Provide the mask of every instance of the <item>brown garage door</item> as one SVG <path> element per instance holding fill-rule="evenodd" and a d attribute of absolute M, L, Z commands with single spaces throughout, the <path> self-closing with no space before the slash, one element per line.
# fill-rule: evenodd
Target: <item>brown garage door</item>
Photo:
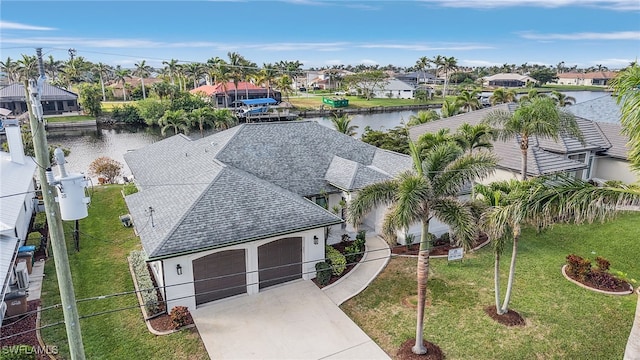
<path fill-rule="evenodd" d="M 274 285 L 301 278 L 302 274 L 302 238 L 300 237 L 282 239 L 271 242 L 258 247 L 259 286 L 259 288 L 263 288 Z"/>
<path fill-rule="evenodd" d="M 196 304 L 197 305 L 239 294 L 246 293 L 246 275 L 245 250 L 240 249 L 238 250 L 229 250 L 211 254 L 193 261 L 194 281 Z"/>

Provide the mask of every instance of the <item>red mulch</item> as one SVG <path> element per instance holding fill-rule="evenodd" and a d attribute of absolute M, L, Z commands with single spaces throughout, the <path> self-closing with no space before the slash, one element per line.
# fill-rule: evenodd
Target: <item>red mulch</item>
<path fill-rule="evenodd" d="M 392 254 L 399 255 L 411 255 L 415 256 L 418 255 L 420 244 L 418 243 L 410 245 L 408 249 L 406 245 L 398 245 L 392 248 Z M 432 247 L 430 251 L 430 256 L 434 256 L 447 255 L 449 250 L 454 248 L 458 248 L 460 246 L 451 246 L 451 244 L 441 245 Z M 487 239 L 486 235 L 481 235 L 476 239 L 472 245 L 473 250 L 474 249 L 484 243 Z"/>
<path fill-rule="evenodd" d="M 446 359 L 441 349 L 436 345 L 425 340 L 423 340 L 423 344 L 427 349 L 427 353 L 423 355 L 417 355 L 412 352 L 412 348 L 415 344 L 415 339 L 410 339 L 404 342 L 398 350 L 395 357 L 396 360 L 437 360 Z"/>
<path fill-rule="evenodd" d="M 617 280 L 609 283 L 613 286 L 607 286 L 599 284 L 592 282 L 590 277 L 586 277 L 584 280 L 580 279 L 569 272 L 565 271 L 566 275 L 572 279 L 588 287 L 604 291 L 615 292 L 627 292 L 632 289 L 632 285 L 625 281 L 615 277 L 615 276 L 607 273 L 607 277 L 608 276 Z"/>
<path fill-rule="evenodd" d="M 20 345 L 25 344 L 40 349 L 40 345 L 37 339 L 36 330 L 35 332 L 37 313 L 31 311 L 36 311 L 40 303 L 40 299 L 29 301 L 27 304 L 28 308 L 27 315 L 20 316 L 15 318 L 4 320 L 0 329 L 0 348 L 7 346 Z M 36 358 L 40 360 L 48 359 L 46 354 L 37 353 Z M 3 337 L 19 333 L 23 333 L 23 334 L 3 339 Z"/>
<path fill-rule="evenodd" d="M 486 314 L 499 323 L 506 326 L 521 326 L 525 325 L 525 321 L 520 314 L 510 309 L 505 314 L 501 315 L 497 314 L 496 308 L 493 304 L 492 306 L 485 306 L 484 310 Z"/>

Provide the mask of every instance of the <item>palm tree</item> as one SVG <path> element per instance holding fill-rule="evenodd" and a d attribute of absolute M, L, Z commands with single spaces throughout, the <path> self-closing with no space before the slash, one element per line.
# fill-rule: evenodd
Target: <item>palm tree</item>
<path fill-rule="evenodd" d="M 234 102 L 238 100 L 238 85 L 242 77 L 241 67 L 244 59 L 242 56 L 235 52 L 228 52 L 227 55 L 229 59 L 229 63 L 228 64 L 230 69 L 229 74 L 230 78 L 233 80 L 234 86 Z"/>
<path fill-rule="evenodd" d="M 530 89 L 527 94 L 520 97 L 519 102 L 523 102 L 530 101 L 536 98 L 545 97 L 547 97 L 547 95 L 543 93 L 539 93 L 537 89 Z"/>
<path fill-rule="evenodd" d="M 17 60 L 18 67 L 17 68 L 17 72 L 18 76 L 16 80 L 21 81 L 32 79 L 36 79 L 38 77 L 37 60 L 36 56 L 31 56 L 22 54 L 22 59 Z"/>
<path fill-rule="evenodd" d="M 527 177 L 527 163 L 529 143 L 533 136 L 548 137 L 558 141 L 559 135 L 564 134 L 574 137 L 583 142 L 583 138 L 574 116 L 556 106 L 552 99 L 545 97 L 535 97 L 527 102 L 521 102 L 518 108 L 512 113 L 506 110 L 496 110 L 488 114 L 483 120 L 487 124 L 493 126 L 497 126 L 496 132 L 497 138 L 507 142 L 516 138 L 520 144 L 521 156 L 521 176 L 524 181 Z"/>
<path fill-rule="evenodd" d="M 173 85 L 175 85 L 175 78 L 178 72 L 180 65 L 178 64 L 178 60 L 174 59 L 169 60 L 171 61 L 163 61 L 162 64 L 166 66 L 165 67 L 166 71 L 170 77 L 171 83 Z"/>
<path fill-rule="evenodd" d="M 12 83 L 18 81 L 18 77 L 19 63 L 15 61 L 12 60 L 11 57 L 7 57 L 7 60 L 3 62 L 0 62 L 0 71 L 4 72 L 6 75 L 10 83 Z"/>
<path fill-rule="evenodd" d="M 152 66 L 146 65 L 146 60 L 142 60 L 140 63 L 136 63 L 134 64 L 136 68 L 133 72 L 133 75 L 140 77 L 143 94 L 143 99 L 146 99 L 146 92 L 144 82 L 144 78 L 148 77 L 151 73 L 153 70 Z"/>
<path fill-rule="evenodd" d="M 177 134 L 181 131 L 187 133 L 190 126 L 190 120 L 185 110 L 179 109 L 181 110 L 167 110 L 164 114 L 159 121 L 159 125 L 162 126 L 161 130 L 161 134 L 165 137 L 166 130 L 172 128 L 174 129 L 174 133 Z"/>
<path fill-rule="evenodd" d="M 482 105 L 478 96 L 480 91 L 476 90 L 470 91 L 465 90 L 460 93 L 455 100 L 460 108 L 466 112 L 468 112 L 482 108 Z"/>
<path fill-rule="evenodd" d="M 438 56 L 434 56 L 434 57 L 431 61 L 435 66 L 435 74 L 437 78 L 439 76 L 441 71 L 443 70 L 445 57 L 444 57 L 440 55 L 436 55 Z M 446 94 L 443 90 L 442 94 L 444 99 L 446 96 Z"/>
<path fill-rule="evenodd" d="M 237 117 L 228 109 L 218 109 L 214 111 L 214 127 L 219 130 L 225 130 L 237 125 L 238 121 Z"/>
<path fill-rule="evenodd" d="M 438 132 L 434 133 L 425 133 L 419 137 L 416 143 L 417 148 L 423 156 L 423 157 L 431 151 L 436 147 L 444 143 L 453 142 L 454 138 L 450 132 L 449 128 L 441 128 Z"/>
<path fill-rule="evenodd" d="M 499 89 L 494 90 L 492 95 L 491 95 L 490 99 L 492 106 L 497 104 L 517 102 L 517 95 L 514 89 L 499 88 Z"/>
<path fill-rule="evenodd" d="M 459 107 L 458 102 L 454 99 L 450 99 L 444 98 L 444 100 L 441 109 L 441 114 L 442 118 L 445 118 L 453 116 L 458 114 L 459 112 Z"/>
<path fill-rule="evenodd" d="M 426 85 L 427 80 L 426 75 L 426 71 L 429 67 L 430 69 L 430 64 L 431 62 L 429 58 L 425 56 L 421 56 L 416 62 L 416 68 L 420 71 L 422 71 L 424 76 L 423 81 Z M 415 84 L 418 85 L 420 84 Z"/>
<path fill-rule="evenodd" d="M 183 65 L 182 67 L 184 70 L 185 75 L 189 77 L 193 80 L 193 87 L 194 89 L 198 87 L 198 81 L 205 72 L 203 65 L 201 63 L 193 62 L 192 63 L 188 63 Z M 185 86 L 186 88 L 186 83 Z"/>
<path fill-rule="evenodd" d="M 339 115 L 335 112 L 331 120 L 334 126 L 335 130 L 341 133 L 345 134 L 349 136 L 353 136 L 357 135 L 356 130 L 359 126 L 351 125 L 351 120 L 348 115 L 344 114 L 345 115 Z"/>
<path fill-rule="evenodd" d="M 417 113 L 418 114 L 412 115 L 411 115 L 407 124 L 407 126 L 413 126 L 422 124 L 436 120 L 440 118 L 440 116 L 437 112 L 433 110 L 430 110 L 426 111 L 422 110 Z"/>
<path fill-rule="evenodd" d="M 486 124 L 481 123 L 476 125 L 472 125 L 465 123 L 459 127 L 454 135 L 454 139 L 458 145 L 464 150 L 472 153 L 474 149 L 492 149 L 493 147 L 492 141 L 495 135 L 494 129 Z"/>
<path fill-rule="evenodd" d="M 103 63 L 99 62 L 98 64 L 94 65 L 93 70 L 98 74 L 100 81 L 102 93 L 103 101 L 106 101 L 106 95 L 104 81 L 105 83 L 104 78 L 108 76 L 108 75 L 113 69 L 112 67 Z"/>
<path fill-rule="evenodd" d="M 450 71 L 454 71 L 458 69 L 457 60 L 455 57 L 444 57 L 442 61 L 442 68 L 445 72 L 444 86 L 443 91 L 443 96 L 446 96 L 447 92 L 448 76 Z"/>
<path fill-rule="evenodd" d="M 262 68 L 259 74 L 260 74 L 261 83 L 264 83 L 267 89 L 267 97 L 270 97 L 270 91 L 272 82 L 277 78 L 278 73 L 278 69 L 273 64 L 269 63 L 264 63 Z"/>
<path fill-rule="evenodd" d="M 617 97 L 617 102 L 621 107 L 621 116 L 620 121 L 623 133 L 630 138 L 628 145 L 629 147 L 629 158 L 632 168 L 636 171 L 640 171 L 640 90 L 638 90 L 640 86 L 640 67 L 637 62 L 633 62 L 632 64 L 623 70 L 612 80 L 611 84 Z"/>
<path fill-rule="evenodd" d="M 201 137 L 204 137 L 203 132 L 205 125 L 214 126 L 214 110 L 209 107 L 205 107 L 201 108 L 193 109 L 190 114 L 191 117 L 190 122 L 197 125 L 200 131 Z"/>
<path fill-rule="evenodd" d="M 115 68 L 114 77 L 117 83 L 122 83 L 123 95 L 123 101 L 126 101 L 126 79 L 132 77 L 130 76 L 131 72 L 129 69 L 127 69 L 121 68 L 119 64 L 116 69 Z"/>
<path fill-rule="evenodd" d="M 276 79 L 276 83 L 275 84 L 276 88 L 280 90 L 285 96 L 287 100 L 288 101 L 289 101 L 289 97 L 292 91 L 292 82 L 291 78 L 287 75 L 285 74 Z"/>
<path fill-rule="evenodd" d="M 58 60 L 55 60 L 53 56 L 49 54 L 48 61 L 44 63 L 45 72 L 51 80 L 52 83 L 55 83 L 57 81 L 58 75 L 62 70 L 63 68 L 63 62 Z"/>
<path fill-rule="evenodd" d="M 218 80 L 217 78 L 219 71 L 221 65 L 225 63 L 226 62 L 222 59 L 216 56 L 217 57 L 208 59 L 205 65 L 208 76 L 209 77 L 208 82 L 209 85 L 213 85 L 217 84 Z"/>
<path fill-rule="evenodd" d="M 565 94 L 555 90 L 551 92 L 551 98 L 555 101 L 558 106 L 563 107 L 564 107 L 568 105 L 572 105 L 576 103 L 576 99 L 574 97 L 565 95 Z"/>
<path fill-rule="evenodd" d="M 348 217 L 353 224 L 357 224 L 373 208 L 383 205 L 391 205 L 384 219 L 384 227 L 387 233 L 407 229 L 412 224 L 421 223 L 421 239 L 417 265 L 417 279 L 418 297 L 415 346 L 411 350 L 416 354 L 425 354 L 427 350 L 423 345 L 424 314 L 429 266 L 429 255 L 430 251 L 429 230 L 430 219 L 435 216 L 451 227 L 454 234 L 468 247 L 475 234 L 474 228 L 475 224 L 474 217 L 469 207 L 457 198 L 463 186 L 477 179 L 489 175 L 495 167 L 496 159 L 488 153 L 472 155 L 466 154 L 453 143 L 442 144 L 429 151 L 423 160 L 414 144 L 410 143 L 414 169 L 401 174 L 396 178 L 364 187 L 348 207 Z"/>

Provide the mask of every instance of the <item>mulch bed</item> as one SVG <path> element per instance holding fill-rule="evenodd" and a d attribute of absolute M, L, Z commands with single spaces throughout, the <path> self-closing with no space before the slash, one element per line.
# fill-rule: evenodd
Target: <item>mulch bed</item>
<path fill-rule="evenodd" d="M 164 313 L 154 318 L 149 320 L 151 326 L 154 330 L 159 331 L 163 331 L 161 332 L 175 330 L 172 320 L 169 314 Z M 194 323 L 190 313 L 188 315 L 187 326 Z"/>
<path fill-rule="evenodd" d="M 566 270 L 566 275 L 570 278 L 588 287 L 599 290 L 611 292 L 628 292 L 632 289 L 632 285 L 625 281 L 615 277 L 615 276 L 607 273 L 606 277 L 607 275 L 618 280 L 610 282 L 611 286 L 606 286 L 598 283 L 594 283 L 590 277 L 586 277 L 584 280 L 577 277 L 573 274 Z"/>
<path fill-rule="evenodd" d="M 334 283 L 349 273 L 359 263 L 362 258 L 364 254 L 359 254 L 356 258 L 355 262 L 348 264 L 342 274 L 338 276 L 332 274 L 332 275 L 329 281 L 326 285 L 320 285 L 316 278 L 314 278 L 313 281 L 319 288 L 325 287 Z M 346 247 L 351 245 L 352 241 L 347 242 L 340 242 L 336 244 L 330 245 L 339 251 L 344 254 Z"/>
<path fill-rule="evenodd" d="M 484 308 L 485 313 L 493 319 L 499 323 L 506 326 L 524 326 L 526 323 L 524 319 L 520 314 L 510 309 L 506 313 L 502 315 L 498 315 L 496 309 L 495 305 L 491 305 Z"/>
<path fill-rule="evenodd" d="M 37 313 L 35 312 L 40 304 L 40 299 L 27 302 L 28 309 L 27 314 L 16 318 L 9 319 L 4 321 L 0 330 L 0 338 L 14 334 L 23 333 L 23 334 L 4 339 L 0 339 L 0 348 L 4 348 L 5 346 L 24 345 L 22 344 L 30 345 L 36 348 L 40 348 L 35 329 L 36 327 L 36 323 Z M 41 360 L 48 359 L 47 354 L 37 354 L 36 359 Z"/>
<path fill-rule="evenodd" d="M 427 350 L 427 353 L 423 355 L 417 355 L 412 352 L 412 348 L 415 344 L 416 340 L 414 338 L 408 340 L 404 342 L 398 350 L 394 359 L 399 360 L 439 360 L 446 359 L 441 349 L 436 345 L 425 340 L 422 341 Z"/>
<path fill-rule="evenodd" d="M 391 248 L 392 254 L 397 255 L 408 255 L 417 256 L 419 251 L 420 244 L 418 242 L 407 247 L 406 245 L 398 245 Z M 453 248 L 457 248 L 460 246 L 453 246 L 450 244 L 445 244 L 443 245 L 435 246 L 431 248 L 430 252 L 430 256 L 435 256 L 448 255 L 448 251 Z M 472 249 L 474 249 L 482 244 L 487 241 L 486 235 L 482 235 L 475 239 L 474 243 L 472 245 Z"/>

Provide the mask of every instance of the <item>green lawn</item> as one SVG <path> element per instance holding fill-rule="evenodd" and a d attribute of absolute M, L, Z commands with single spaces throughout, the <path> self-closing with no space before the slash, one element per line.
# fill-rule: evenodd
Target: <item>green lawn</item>
<path fill-rule="evenodd" d="M 442 104 L 442 99 L 437 99 L 425 102 L 419 102 L 413 99 L 399 99 L 375 98 L 368 100 L 355 96 L 345 96 L 345 98 L 349 100 L 349 108 L 360 108 L 398 106 L 434 104 Z M 289 99 L 283 98 L 283 100 L 291 103 L 295 107 L 302 109 L 317 109 L 323 104 L 321 95 L 303 95 L 298 97 L 291 96 Z M 328 105 L 325 105 L 325 109 L 332 108 Z M 333 95 L 326 95 L 329 97 Z"/>
<path fill-rule="evenodd" d="M 548 231 L 538 234 L 530 230 L 524 231 L 520 242 L 515 281 L 510 308 L 520 313 L 528 323 L 523 327 L 510 328 L 497 324 L 484 313 L 483 307 L 494 304 L 493 279 L 493 255 L 490 246 L 465 257 L 464 262 L 447 263 L 446 259 L 432 259 L 428 287 L 428 299 L 430 303 L 425 312 L 425 339 L 438 345 L 449 359 L 621 359 L 633 320 L 637 299 L 635 295 L 617 296 L 599 294 L 582 288 L 566 280 L 560 272 L 567 254 L 573 253 L 593 260 L 597 255 L 610 259 L 612 269 L 625 272 L 629 278 L 640 280 L 640 266 L 637 256 L 640 251 L 640 213 L 622 215 L 614 221 L 588 225 L 558 225 Z M 378 278 L 363 292 L 343 305 L 343 310 L 391 356 L 405 340 L 415 337 L 415 309 L 406 308 L 402 303 L 403 298 L 416 294 L 415 272 L 416 260 L 412 258 L 393 258 Z M 502 264 L 503 275 L 508 271 L 510 248 L 508 245 Z M 503 291 L 507 283 L 503 277 Z"/>
<path fill-rule="evenodd" d="M 50 123 L 73 122 L 77 122 L 91 120 L 95 120 L 97 119 L 93 116 L 85 115 L 74 115 L 70 116 L 62 116 L 50 117 L 46 117 L 47 122 Z"/>
<path fill-rule="evenodd" d="M 81 238 L 80 243 L 80 252 L 75 252 L 71 234 L 73 222 L 64 222 L 70 266 L 73 277 L 76 297 L 77 300 L 104 295 L 132 291 L 133 285 L 126 259 L 131 250 L 140 248 L 140 242 L 131 229 L 122 226 L 118 216 L 128 212 L 120 192 L 122 187 L 118 185 L 98 187 L 93 194 L 88 217 L 80 221 Z M 164 336 L 157 336 L 150 333 L 144 323 L 141 311 L 135 307 L 138 303 L 134 293 L 100 300 L 81 301 L 78 305 L 80 317 L 89 316 L 81 320 L 82 335 L 87 359 L 208 359 L 207 353 L 196 330 L 191 329 Z M 60 299 L 53 258 L 46 262 L 42 297 L 43 307 L 60 303 Z M 64 325 L 58 325 L 42 330 L 43 339 L 49 345 L 59 345 L 62 355 L 68 358 L 68 347 Z M 42 326 L 63 320 L 61 309 L 43 310 L 42 317 Z M 94 316 L 90 315 L 121 308 L 131 309 Z"/>

